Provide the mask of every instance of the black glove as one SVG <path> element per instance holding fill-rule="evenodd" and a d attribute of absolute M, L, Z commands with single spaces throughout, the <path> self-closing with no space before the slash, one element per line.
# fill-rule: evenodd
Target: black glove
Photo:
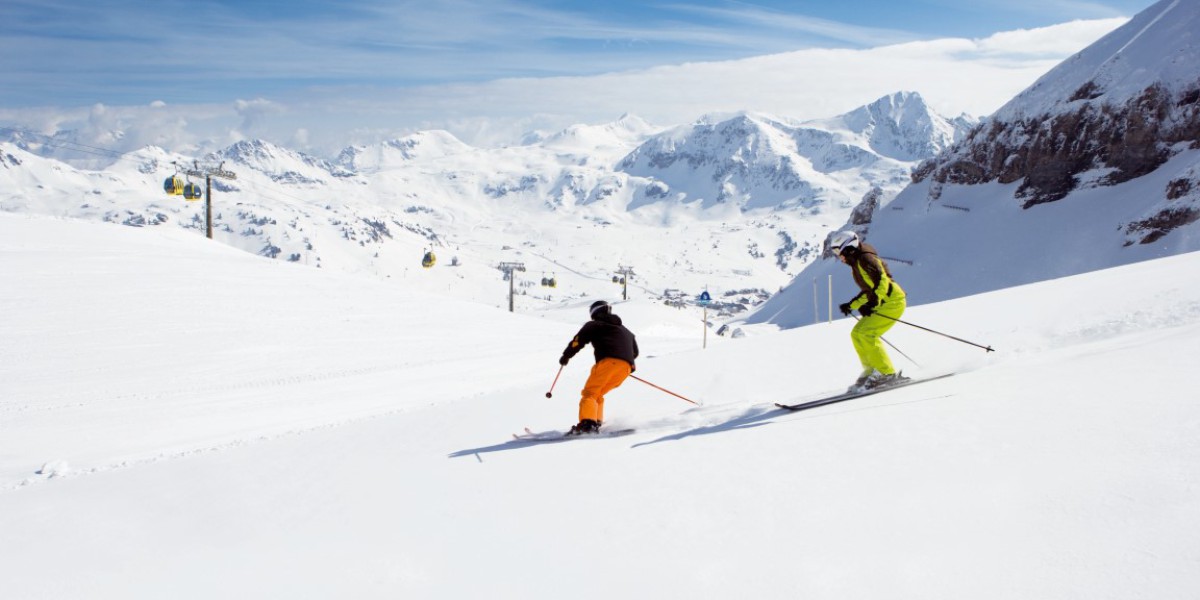
<path fill-rule="evenodd" d="M 852 311 L 851 307 L 849 302 L 841 304 L 838 308 L 844 316 L 850 316 Z"/>
<path fill-rule="evenodd" d="M 567 365 L 569 361 L 569 358 L 565 356 L 561 356 L 563 357 L 560 357 L 559 364 L 563 366 Z"/>
<path fill-rule="evenodd" d="M 863 317 L 867 317 L 873 314 L 874 310 L 874 304 L 868 303 L 859 308 L 859 312 Z"/>

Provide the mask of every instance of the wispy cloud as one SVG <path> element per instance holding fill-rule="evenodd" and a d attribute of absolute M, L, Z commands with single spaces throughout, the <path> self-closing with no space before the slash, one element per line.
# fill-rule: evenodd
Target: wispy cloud
<path fill-rule="evenodd" d="M 752 3 L 724 1 L 660 4 L 616 1 L 614 10 L 583 9 L 535 0 L 350 0 L 334 3 L 299 0 L 285 3 L 224 0 L 161 0 L 150 7 L 138 0 L 112 0 L 100 3 L 75 0 L 6 0 L 0 4 L 0 71 L 7 84 L 0 89 L 0 106 L 116 104 L 139 104 L 158 99 L 174 102 L 209 102 L 264 95 L 280 97 L 316 86 L 345 85 L 407 86 L 457 82 L 478 82 L 516 76 L 589 75 L 671 64 L 732 59 L 814 47 L 869 47 L 912 40 L 920 37 L 902 29 L 861 26 Z"/>
<path fill-rule="evenodd" d="M 848 44 L 858 47 L 869 47 L 911 41 L 921 37 L 913 32 L 886 28 L 868 27 L 792 13 L 743 2 L 731 2 L 723 7 L 714 7 L 682 4 L 670 5 L 679 11 L 705 15 L 730 26 L 750 38 L 774 38 L 775 45 L 786 39 L 792 44 L 792 50 L 798 42 L 810 45 L 828 46 L 835 41 L 840 47 Z"/>

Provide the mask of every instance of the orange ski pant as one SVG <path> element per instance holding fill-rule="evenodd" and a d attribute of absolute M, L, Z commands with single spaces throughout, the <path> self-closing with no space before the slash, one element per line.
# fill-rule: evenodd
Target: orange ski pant
<path fill-rule="evenodd" d="M 604 395 L 622 384 L 631 373 L 631 365 L 623 360 L 615 358 L 606 358 L 597 362 L 593 367 L 582 391 L 579 407 L 579 420 L 590 419 L 599 422 L 603 422 Z"/>

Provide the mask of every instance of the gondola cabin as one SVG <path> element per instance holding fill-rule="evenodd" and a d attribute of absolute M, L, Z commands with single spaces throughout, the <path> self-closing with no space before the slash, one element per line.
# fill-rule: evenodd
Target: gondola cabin
<path fill-rule="evenodd" d="M 164 182 L 164 191 L 170 195 L 183 195 L 185 184 L 184 180 L 178 176 L 170 176 Z"/>
<path fill-rule="evenodd" d="M 191 201 L 199 200 L 203 198 L 203 189 L 201 185 L 196 183 L 188 183 L 184 186 L 182 194 L 186 200 Z"/>
<path fill-rule="evenodd" d="M 431 251 L 427 251 L 424 256 L 421 263 L 424 268 L 430 268 L 435 265 L 436 261 L 436 255 Z"/>

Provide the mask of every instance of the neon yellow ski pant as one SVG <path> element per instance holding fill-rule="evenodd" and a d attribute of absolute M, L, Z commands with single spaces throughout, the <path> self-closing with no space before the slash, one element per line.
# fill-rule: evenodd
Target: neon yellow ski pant
<path fill-rule="evenodd" d="M 893 296 L 870 315 L 860 319 L 851 332 L 852 343 L 859 357 L 865 373 L 873 369 L 884 375 L 894 374 L 896 370 L 885 348 L 882 337 L 895 323 L 894 319 L 900 318 L 906 307 L 905 296 L 895 297 Z"/>

